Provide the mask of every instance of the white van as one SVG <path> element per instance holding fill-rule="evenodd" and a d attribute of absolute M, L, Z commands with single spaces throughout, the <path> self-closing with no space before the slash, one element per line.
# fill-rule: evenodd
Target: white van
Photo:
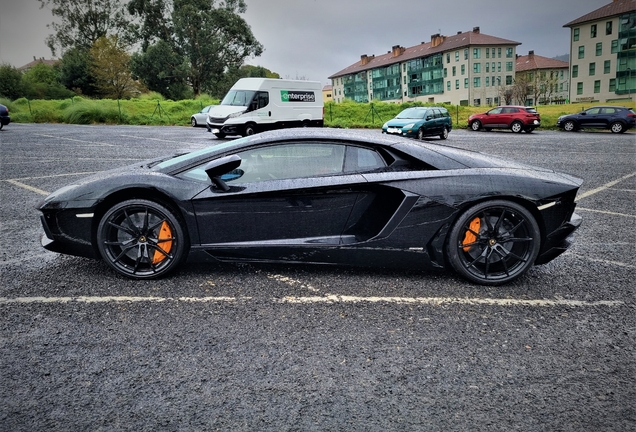
<path fill-rule="evenodd" d="M 208 113 L 207 122 L 208 131 L 213 132 L 218 138 L 223 138 L 227 135 L 251 135 L 265 130 L 292 127 L 322 127 L 324 123 L 324 109 L 321 83 L 313 81 L 291 80 L 260 78 L 242 78 L 235 83 L 219 105 L 211 107 Z"/>

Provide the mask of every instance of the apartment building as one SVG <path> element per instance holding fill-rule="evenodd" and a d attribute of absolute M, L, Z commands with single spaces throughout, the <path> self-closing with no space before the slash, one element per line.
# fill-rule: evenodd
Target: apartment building
<path fill-rule="evenodd" d="M 570 28 L 570 75 L 571 79 L 569 95 L 570 102 L 591 102 L 636 101 L 636 0 L 614 0 L 613 2 L 563 25 Z"/>
<path fill-rule="evenodd" d="M 566 103 L 569 99 L 569 63 L 561 60 L 535 55 L 534 50 L 530 50 L 527 56 L 517 56 L 515 81 L 519 89 L 525 89 L 524 99 L 517 102 L 528 105 L 547 104 L 555 104 Z"/>
<path fill-rule="evenodd" d="M 459 32 L 454 36 L 432 35 L 430 41 L 408 48 L 397 45 L 385 54 L 377 56 L 361 55 L 360 60 L 329 77 L 332 82 L 332 93 L 334 102 L 341 102 L 347 99 L 359 102 L 382 101 L 399 103 L 413 101 L 477 106 L 509 103 L 511 95 L 510 89 L 515 78 L 516 48 L 521 43 L 480 33 L 480 27 L 475 27 L 469 32 Z"/>

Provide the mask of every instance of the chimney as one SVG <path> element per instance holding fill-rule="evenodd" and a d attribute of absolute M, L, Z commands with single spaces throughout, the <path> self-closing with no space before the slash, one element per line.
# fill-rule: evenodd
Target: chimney
<path fill-rule="evenodd" d="M 394 45 L 396 46 L 393 46 L 391 51 L 392 57 L 397 57 L 403 54 L 405 50 L 405 48 L 398 45 Z"/>
<path fill-rule="evenodd" d="M 534 50 L 530 50 L 528 54 L 529 59 L 530 58 L 533 58 L 534 56 Z"/>
<path fill-rule="evenodd" d="M 480 27 L 473 27 L 473 33 L 479 34 L 480 32 Z"/>
<path fill-rule="evenodd" d="M 459 35 L 463 33 L 462 31 L 457 31 L 457 35 Z"/>
<path fill-rule="evenodd" d="M 431 35 L 431 48 L 434 48 L 442 44 L 444 41 L 446 37 L 441 35 L 438 32 L 437 34 Z"/>
<path fill-rule="evenodd" d="M 360 62 L 362 66 L 368 64 L 369 60 L 368 56 L 366 54 L 362 54 L 360 58 L 361 58 Z"/>

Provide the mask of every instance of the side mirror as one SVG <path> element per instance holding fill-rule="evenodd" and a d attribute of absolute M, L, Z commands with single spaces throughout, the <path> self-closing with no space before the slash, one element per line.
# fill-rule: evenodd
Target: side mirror
<path fill-rule="evenodd" d="M 241 158 L 237 155 L 231 155 L 217 159 L 210 162 L 203 168 L 214 185 L 223 191 L 228 191 L 230 188 L 221 177 L 221 176 L 234 170 L 240 166 L 241 162 Z"/>

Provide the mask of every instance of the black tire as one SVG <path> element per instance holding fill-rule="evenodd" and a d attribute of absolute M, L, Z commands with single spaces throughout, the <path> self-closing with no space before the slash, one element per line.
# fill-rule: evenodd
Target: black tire
<path fill-rule="evenodd" d="M 217 138 L 222 139 L 226 137 L 227 136 L 223 133 L 216 133 L 214 134 Z"/>
<path fill-rule="evenodd" d="M 472 122 L 470 126 L 473 131 L 479 131 L 482 127 L 482 125 L 480 121 L 478 120 L 476 120 Z"/>
<path fill-rule="evenodd" d="M 524 130 L 526 131 L 524 132 L 528 133 L 532 133 L 534 130 L 534 128 L 528 128 Z"/>
<path fill-rule="evenodd" d="M 523 130 L 523 125 L 522 123 L 518 121 L 513 121 L 510 127 L 510 128 L 512 132 L 517 133 L 521 133 Z"/>
<path fill-rule="evenodd" d="M 107 264 L 120 274 L 133 279 L 152 279 L 162 277 L 175 269 L 187 256 L 189 249 L 189 242 L 185 229 L 171 210 L 153 201 L 138 199 L 133 199 L 119 203 L 107 211 L 101 219 L 97 229 L 97 243 L 100 254 Z"/>
<path fill-rule="evenodd" d="M 198 125 L 196 120 L 193 116 L 191 119 L 191 123 L 192 127 L 197 127 Z"/>
<path fill-rule="evenodd" d="M 417 139 L 420 140 L 424 140 L 425 134 L 424 135 L 424 130 L 421 128 L 419 128 L 417 134 Z"/>
<path fill-rule="evenodd" d="M 4 125 L 0 122 L 0 129 L 1 131 Z"/>
<path fill-rule="evenodd" d="M 449 135 L 449 131 L 447 127 L 444 127 L 442 133 L 441 135 L 440 133 L 440 139 L 445 140 L 447 139 Z"/>
<path fill-rule="evenodd" d="M 626 129 L 622 122 L 616 121 L 610 125 L 610 129 L 612 133 L 624 133 Z"/>
<path fill-rule="evenodd" d="M 486 132 L 488 132 L 492 131 L 492 128 L 488 127 L 486 128 L 484 128 Z"/>
<path fill-rule="evenodd" d="M 576 131 L 577 129 L 576 123 L 575 122 L 571 120 L 568 120 L 564 122 L 563 127 L 564 130 L 569 132 L 572 131 Z"/>
<path fill-rule="evenodd" d="M 310 121 L 306 120 L 304 120 L 301 125 L 302 128 L 306 128 L 310 127 Z"/>
<path fill-rule="evenodd" d="M 501 285 L 512 281 L 523 275 L 534 264 L 540 249 L 540 231 L 536 221 L 530 212 L 520 205 L 506 200 L 494 200 L 476 204 L 464 212 L 452 227 L 447 242 L 447 257 L 452 267 L 459 275 L 473 282 L 483 285 Z"/>
<path fill-rule="evenodd" d="M 256 127 L 254 124 L 250 123 L 248 123 L 244 128 L 243 136 L 250 136 L 255 134 L 256 132 Z"/>

